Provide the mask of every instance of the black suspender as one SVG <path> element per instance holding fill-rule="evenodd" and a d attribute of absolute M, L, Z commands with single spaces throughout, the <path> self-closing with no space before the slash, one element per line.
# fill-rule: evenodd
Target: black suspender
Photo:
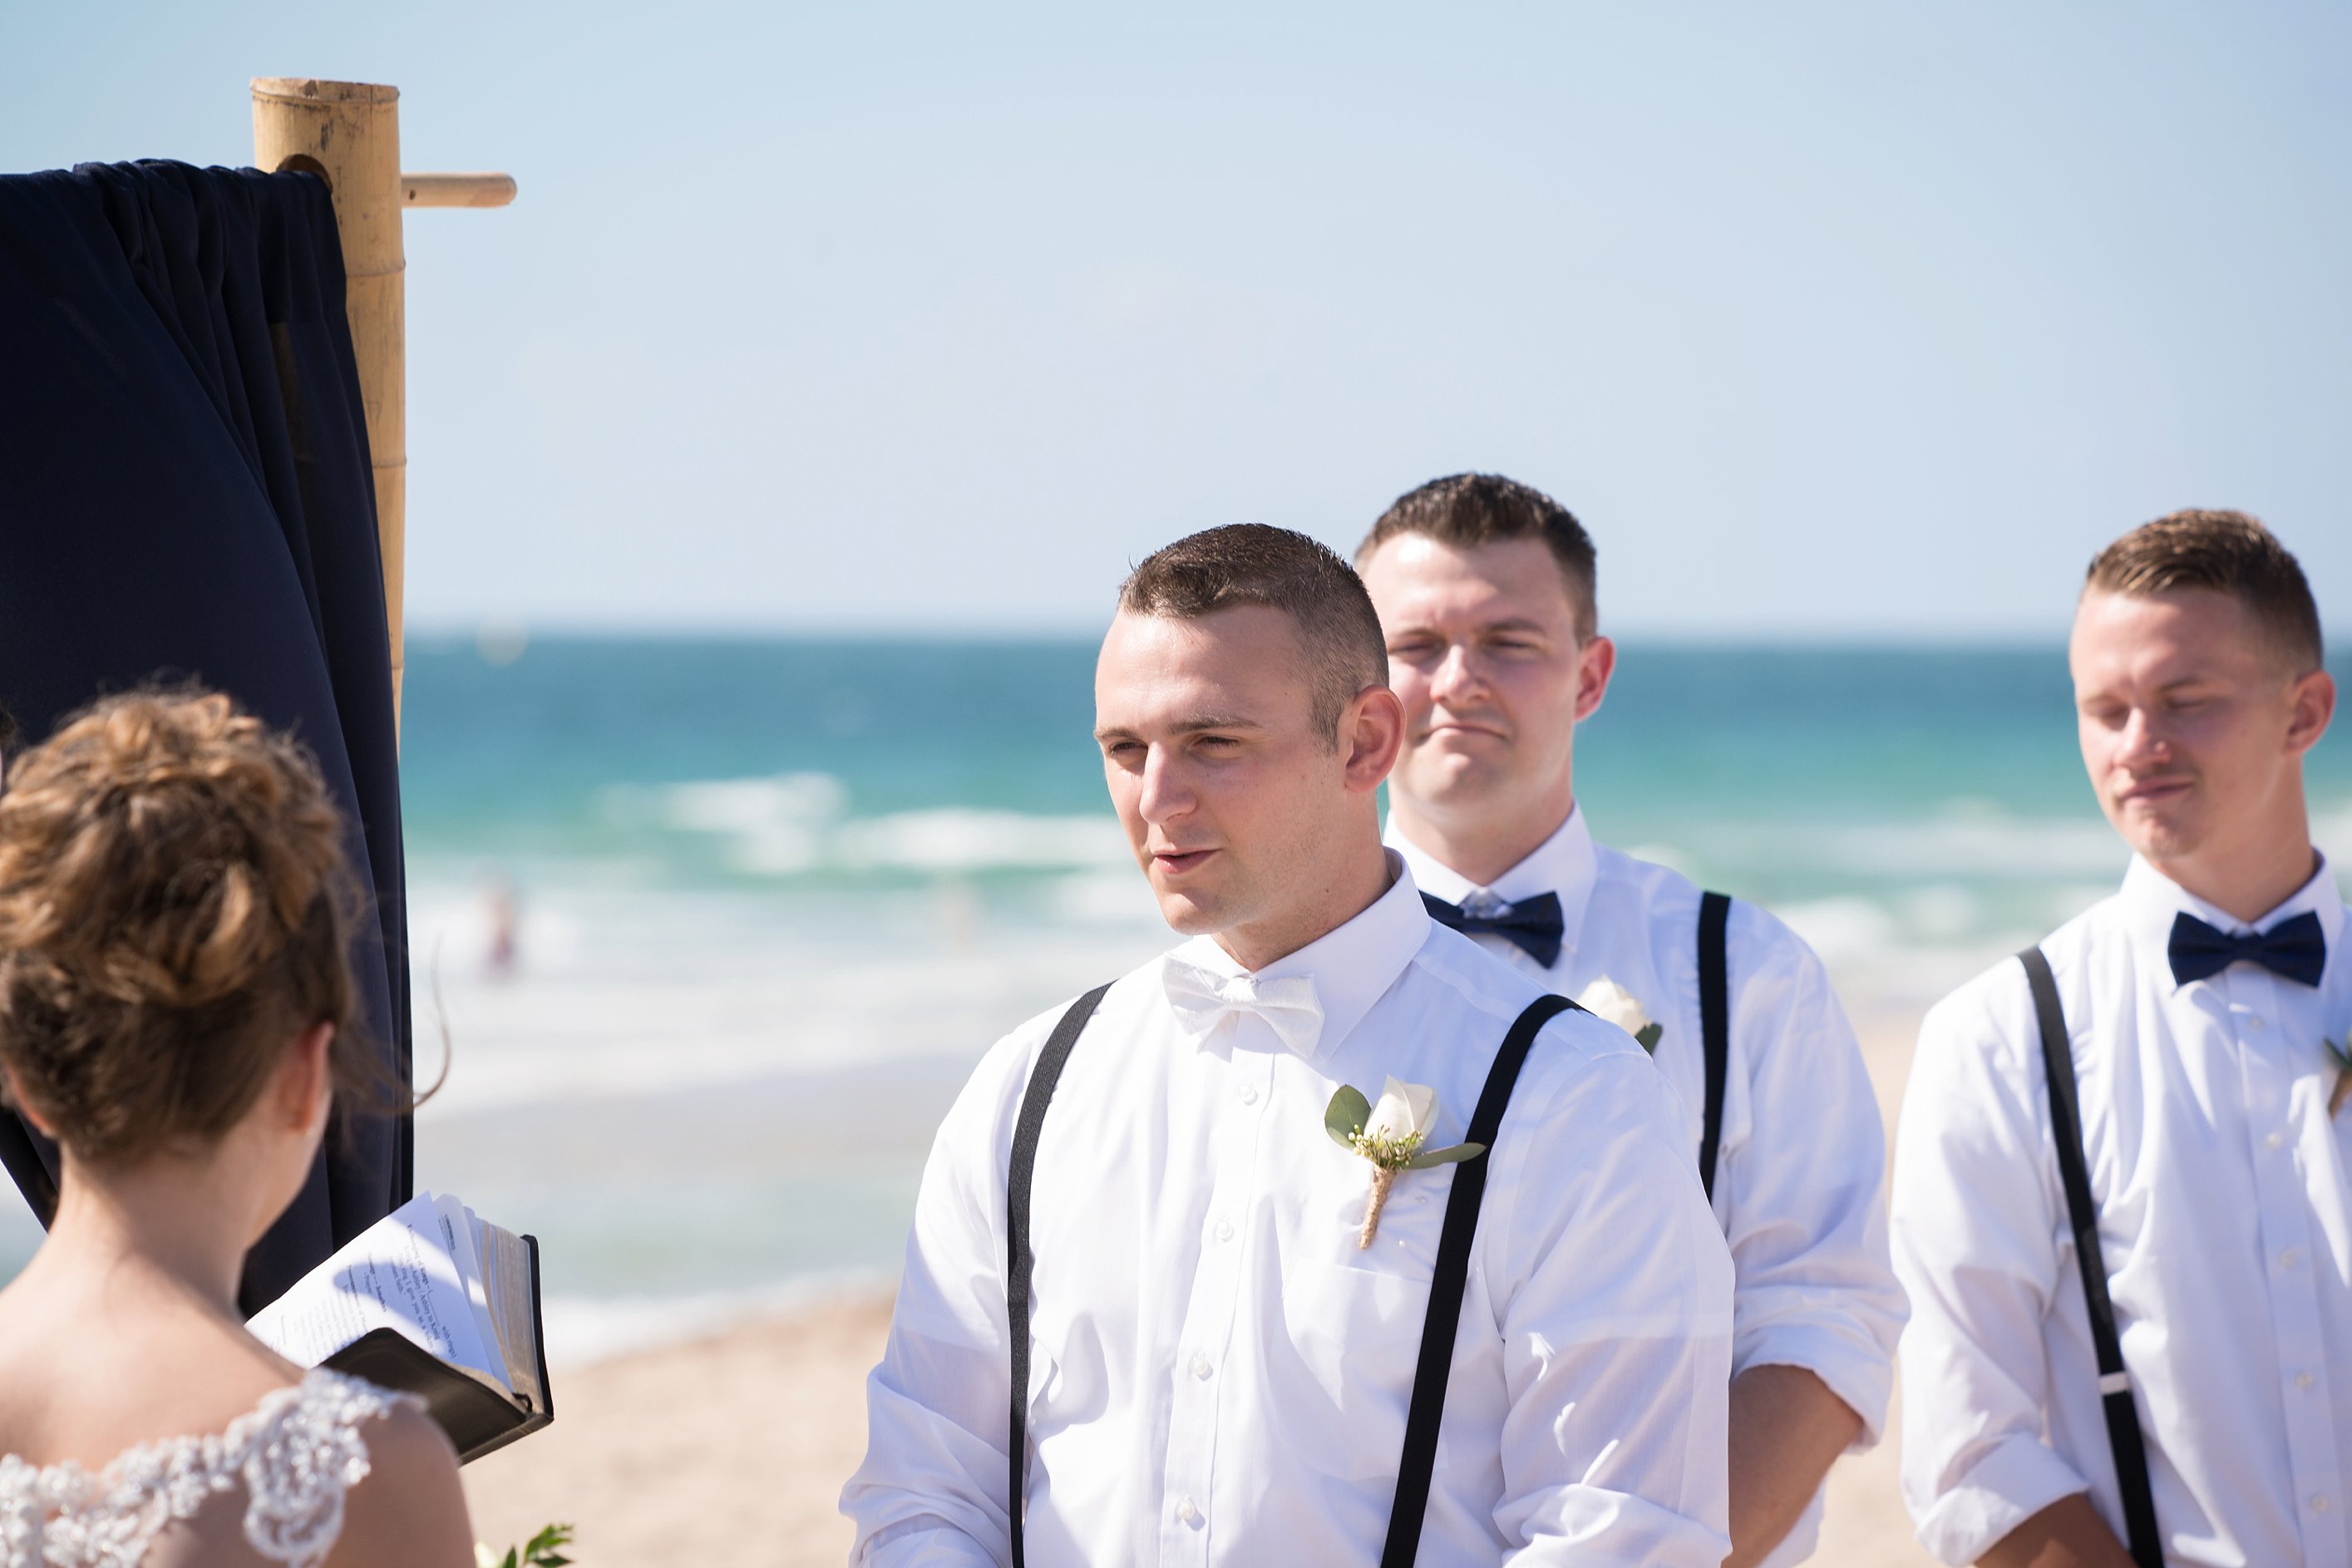
<path fill-rule="evenodd" d="M 1575 1005 L 1560 996 L 1537 998 L 1516 1020 L 1498 1050 L 1464 1138 L 1485 1145 L 1488 1151 L 1456 1165 L 1437 1251 L 1382 1568 L 1410 1568 L 1416 1555 L 1433 1472 L 1436 1447 L 1490 1153 L 1522 1066 L 1544 1024 Z M 1008 1309 L 1011 1365 L 1008 1515 L 1012 1568 L 1024 1568 L 1028 1376 L 1031 1359 L 1030 1194 L 1037 1145 L 1046 1109 L 1069 1054 L 1108 988 L 1106 984 L 1079 998 L 1064 1015 L 1037 1058 L 1016 1122 L 1008 1174 Z"/>
<path fill-rule="evenodd" d="M 1727 948 L 1727 933 L 1730 900 L 1725 893 L 1703 892 L 1698 921 L 1698 976 L 1705 1068 L 1703 1130 L 1698 1159 L 1704 1190 L 1712 1202 L 1720 1146 L 1728 1061 L 1729 1011 Z"/>
<path fill-rule="evenodd" d="M 1030 1297 L 1033 1258 L 1029 1233 L 1031 1187 L 1037 1146 L 1046 1110 L 1071 1050 L 1109 988 L 1108 983 L 1082 995 L 1065 1012 L 1040 1054 L 1026 1089 L 1015 1126 L 1008 1173 L 1008 1248 L 1007 1297 L 1011 1368 L 1008 1510 L 1012 1568 L 1024 1568 L 1024 1548 L 1027 1446 L 1027 1392 L 1031 1358 Z"/>
<path fill-rule="evenodd" d="M 2053 1135 L 2088 1311 L 2104 1409 L 2126 1521 L 2128 1551 L 2138 1568 L 2164 1568 L 2162 1547 L 2153 1503 L 2145 1445 L 2120 1345 L 2097 1229 L 2098 1215 L 2086 1171 L 2076 1077 L 2068 1033 L 2053 971 L 2038 945 L 2019 953 L 2034 1000 L 2044 1059 Z"/>
<path fill-rule="evenodd" d="M 1492 1150 L 1521 1068 L 1543 1026 L 1575 1005 L 1563 997 L 1547 994 L 1531 1003 L 1515 1022 L 1498 1050 L 1463 1140 L 1485 1144 L 1487 1151 L 1456 1165 L 1439 1241 L 1381 1568 L 1411 1568 L 1416 1556 L 1433 1477 L 1439 1432 L 1467 1279 L 1468 1267 Z"/>

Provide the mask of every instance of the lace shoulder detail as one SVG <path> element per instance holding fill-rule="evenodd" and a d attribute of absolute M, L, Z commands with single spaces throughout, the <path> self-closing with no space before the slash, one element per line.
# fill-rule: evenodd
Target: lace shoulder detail
<path fill-rule="evenodd" d="M 273 1391 L 220 1434 L 161 1440 L 125 1450 L 95 1477 L 71 1462 L 38 1468 L 15 1456 L 0 1457 L 0 1568 L 137 1568 L 153 1538 L 167 1523 L 192 1517 L 215 1495 L 245 1487 L 244 1534 L 257 1553 L 295 1568 L 318 1568 L 342 1529 L 345 1493 L 370 1473 L 362 1425 L 415 1399 L 331 1371 L 312 1370 L 299 1385 Z"/>

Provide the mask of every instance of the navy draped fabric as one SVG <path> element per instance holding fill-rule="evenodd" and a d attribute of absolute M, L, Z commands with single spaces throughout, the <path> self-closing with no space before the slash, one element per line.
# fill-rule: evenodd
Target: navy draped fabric
<path fill-rule="evenodd" d="M 147 162 L 0 177 L 0 696 L 32 744 L 95 697 L 161 679 L 200 681 L 304 741 L 352 825 L 350 858 L 374 905 L 352 954 L 367 1042 L 407 1079 L 410 1036 L 396 744 L 371 461 L 345 312 L 341 253 L 327 190 L 315 177 Z M 252 1311 L 410 1194 L 413 1159 L 406 1119 L 340 1118 L 303 1193 L 248 1257 L 241 1297 Z M 0 1112 L 0 1156 L 45 1222 L 55 1197 L 57 1152 L 10 1113 Z"/>

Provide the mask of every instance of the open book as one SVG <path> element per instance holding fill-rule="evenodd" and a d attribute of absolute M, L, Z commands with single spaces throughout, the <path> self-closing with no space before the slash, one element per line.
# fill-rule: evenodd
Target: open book
<path fill-rule="evenodd" d="M 454 1197 L 424 1193 L 362 1234 L 248 1321 L 249 1331 L 281 1354 L 306 1366 L 324 1366 L 420 1397 L 466 1463 L 551 1423 L 552 1412 L 541 1340 L 537 1241 L 483 1221 Z"/>

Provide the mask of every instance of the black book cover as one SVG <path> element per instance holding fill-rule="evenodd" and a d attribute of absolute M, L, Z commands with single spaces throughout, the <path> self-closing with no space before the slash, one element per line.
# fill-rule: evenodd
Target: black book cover
<path fill-rule="evenodd" d="M 534 1236 L 520 1237 L 529 1253 L 532 1339 L 539 1384 L 547 1396 L 545 1408 L 539 1410 L 452 1366 L 390 1327 L 373 1329 L 326 1360 L 324 1366 L 391 1390 L 416 1394 L 425 1401 L 428 1413 L 449 1437 L 462 1466 L 550 1425 L 553 1417 L 551 1393 L 545 1360 L 540 1295 L 539 1246 Z"/>

